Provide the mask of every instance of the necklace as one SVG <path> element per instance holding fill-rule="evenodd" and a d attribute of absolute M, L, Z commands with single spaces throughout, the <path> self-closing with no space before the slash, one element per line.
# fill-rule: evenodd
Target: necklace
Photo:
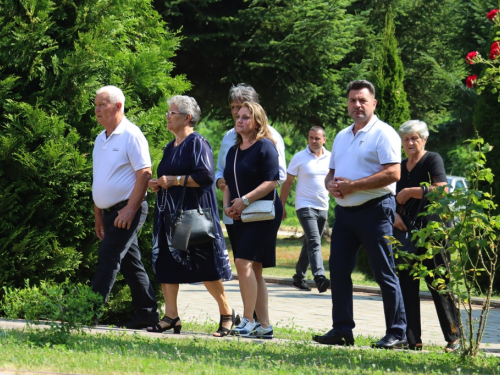
<path fill-rule="evenodd" d="M 166 207 L 166 199 L 167 189 L 161 188 L 161 190 L 157 193 L 157 197 L 156 201 L 159 212 L 164 212 Z"/>

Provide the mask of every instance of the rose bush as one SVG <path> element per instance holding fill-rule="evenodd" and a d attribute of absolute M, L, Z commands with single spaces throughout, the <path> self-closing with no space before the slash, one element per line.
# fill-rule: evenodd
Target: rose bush
<path fill-rule="evenodd" d="M 465 60 L 467 64 L 472 65 L 476 62 L 474 60 L 478 55 L 479 57 L 479 53 L 476 51 L 471 51 L 473 52 L 469 52 L 466 57 Z"/>
<path fill-rule="evenodd" d="M 466 81 L 466 85 L 468 88 L 472 88 L 475 84 L 477 80 L 477 75 L 471 75 L 467 77 Z"/>
<path fill-rule="evenodd" d="M 488 14 L 487 17 L 489 20 L 493 20 L 497 15 L 497 14 L 500 10 L 496 9 L 491 10 Z"/>
<path fill-rule="evenodd" d="M 468 53 L 465 58 L 465 62 L 470 65 L 479 65 L 484 64 L 488 66 L 482 72 L 479 77 L 476 75 L 469 75 L 466 79 L 465 84 L 470 90 L 475 86 L 478 94 L 479 94 L 488 87 L 493 94 L 500 93 L 500 76 L 499 72 L 500 56 L 500 22 L 499 9 L 493 9 L 485 16 L 494 23 L 496 27 L 496 34 L 490 47 L 489 55 L 489 59 L 483 58 L 478 51 L 473 51 Z"/>
<path fill-rule="evenodd" d="M 500 42 L 496 41 L 491 46 L 490 53 L 490 57 L 489 55 L 490 60 L 493 60 L 500 55 Z"/>

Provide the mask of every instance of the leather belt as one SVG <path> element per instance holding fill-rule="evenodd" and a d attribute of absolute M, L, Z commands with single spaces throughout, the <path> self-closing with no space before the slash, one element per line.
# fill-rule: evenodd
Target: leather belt
<path fill-rule="evenodd" d="M 105 211 L 110 212 L 117 210 L 126 206 L 127 205 L 129 200 L 128 199 L 123 201 L 122 201 L 110 207 L 105 209 Z"/>
<path fill-rule="evenodd" d="M 356 210 L 366 208 L 374 205 L 392 196 L 392 195 L 393 194 L 389 193 L 385 195 L 377 198 L 372 199 L 360 205 L 356 206 L 343 206 L 341 207 L 350 210 Z"/>

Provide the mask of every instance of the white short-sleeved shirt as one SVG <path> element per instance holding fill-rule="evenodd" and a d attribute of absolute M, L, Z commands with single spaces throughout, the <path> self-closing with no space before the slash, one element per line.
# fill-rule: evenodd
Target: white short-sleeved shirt
<path fill-rule="evenodd" d="M 225 167 L 227 154 L 230 148 L 235 145 L 236 141 L 237 134 L 234 127 L 227 132 L 223 138 L 220 148 L 218 158 L 217 169 L 215 175 L 215 180 L 216 182 L 219 178 L 223 178 L 223 174 Z M 276 143 L 276 147 L 278 152 L 279 164 L 279 174 L 280 182 L 283 183 L 286 179 L 286 168 L 285 147 L 284 142 L 280 134 L 272 126 L 268 125 L 271 135 L 273 139 Z"/>
<path fill-rule="evenodd" d="M 356 180 L 367 177 L 379 172 L 383 169 L 382 165 L 393 163 L 401 163 L 401 140 L 395 129 L 375 116 L 364 128 L 360 130 L 354 136 L 353 131 L 354 124 L 338 133 L 334 140 L 330 162 L 330 169 L 335 169 L 335 177 L 345 177 L 352 180 Z M 347 207 L 360 205 L 372 199 L 380 197 L 389 193 L 395 196 L 396 188 L 395 182 L 386 187 L 356 192 L 348 195 L 341 199 L 336 198 L 337 204 Z"/>
<path fill-rule="evenodd" d="M 215 175 L 215 185 L 218 179 L 223 178 L 223 175 L 226 163 L 226 157 L 230 148 L 236 144 L 237 134 L 234 128 L 231 128 L 224 136 L 220 148 L 218 156 L 217 169 Z M 279 182 L 282 183 L 286 180 L 286 168 L 285 147 L 284 142 L 280 134 L 272 126 L 268 125 L 272 137 L 275 142 L 278 153 L 279 165 Z M 234 221 L 223 213 L 223 222 L 226 224 L 232 224 Z"/>
<path fill-rule="evenodd" d="M 306 149 L 301 151 L 294 155 L 288 167 L 287 173 L 297 177 L 297 181 L 295 193 L 295 210 L 308 207 L 320 210 L 328 210 L 329 200 L 329 195 L 328 191 L 325 187 L 324 180 L 329 171 L 329 166 L 331 153 L 323 147 L 323 154 L 319 157 L 311 152 L 308 145 Z"/>
<path fill-rule="evenodd" d="M 93 182 L 92 189 L 93 199 L 96 206 L 102 209 L 108 208 L 122 201 L 129 199 L 136 182 L 136 171 L 149 167 L 151 167 L 151 162 L 147 140 L 139 128 L 124 117 L 120 123 L 110 136 L 106 138 L 106 132 L 104 131 L 97 136 L 93 152 Z"/>

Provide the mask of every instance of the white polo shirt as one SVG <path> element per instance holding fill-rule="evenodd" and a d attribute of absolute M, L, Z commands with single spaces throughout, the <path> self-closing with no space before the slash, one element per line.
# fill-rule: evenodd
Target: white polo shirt
<path fill-rule="evenodd" d="M 110 136 L 106 138 L 106 132 L 104 131 L 97 136 L 93 152 L 93 182 L 92 189 L 93 199 L 96 206 L 102 209 L 108 208 L 122 201 L 129 199 L 135 185 L 136 179 L 136 171 L 144 168 L 151 167 L 151 161 L 149 153 L 148 142 L 139 128 L 124 117 L 120 123 Z"/>
<path fill-rule="evenodd" d="M 354 124 L 338 133 L 334 140 L 330 162 L 330 169 L 335 169 L 335 177 L 344 177 L 355 180 L 369 176 L 381 171 L 383 169 L 382 165 L 392 163 L 401 163 L 401 140 L 395 129 L 375 116 L 364 128 L 360 130 L 354 136 L 353 131 Z M 386 187 L 356 192 L 348 195 L 341 199 L 336 198 L 336 203 L 342 206 L 358 206 L 372 199 L 380 197 L 389 193 L 395 196 L 396 188 L 396 182 L 395 182 Z"/>
<path fill-rule="evenodd" d="M 328 191 L 325 187 L 324 180 L 329 171 L 329 166 L 331 153 L 322 147 L 322 155 L 318 158 L 310 149 L 308 145 L 306 149 L 301 151 L 294 155 L 288 167 L 287 173 L 297 177 L 297 181 L 295 195 L 295 210 L 308 207 L 320 210 L 328 210 L 329 202 L 329 195 Z"/>

